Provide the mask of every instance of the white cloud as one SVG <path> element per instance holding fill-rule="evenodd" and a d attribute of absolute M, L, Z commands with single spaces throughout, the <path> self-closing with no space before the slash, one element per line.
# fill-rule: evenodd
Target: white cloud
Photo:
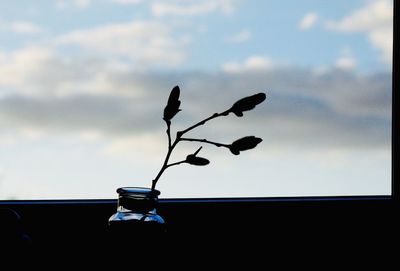
<path fill-rule="evenodd" d="M 382 53 L 382 57 L 385 62 L 390 63 L 392 62 L 393 44 L 393 29 L 391 28 L 385 28 L 387 29 L 382 29 L 378 31 L 371 31 L 368 36 L 372 45 L 379 49 Z"/>
<path fill-rule="evenodd" d="M 21 34 L 37 34 L 43 32 L 43 29 L 38 25 L 32 22 L 24 21 L 13 21 L 15 22 L 4 23 L 0 24 L 0 30 L 3 30 Z"/>
<path fill-rule="evenodd" d="M 345 47 L 344 49 L 343 47 L 341 54 L 334 64 L 334 67 L 338 69 L 347 70 L 354 70 L 354 69 L 357 65 L 357 61 L 353 55 L 351 49 L 347 47 Z"/>
<path fill-rule="evenodd" d="M 113 3 L 123 5 L 132 5 L 139 4 L 143 2 L 143 0 L 109 0 Z"/>
<path fill-rule="evenodd" d="M 392 1 L 388 0 L 376 0 L 374 1 L 369 1 L 367 5 L 358 10 L 354 11 L 353 13 L 339 21 L 335 22 L 328 22 L 327 26 L 335 30 L 346 32 L 363 31 L 368 31 L 371 29 L 386 27 L 392 24 L 393 14 L 393 8 Z"/>
<path fill-rule="evenodd" d="M 20 21 L 22 22 L 14 22 L 10 24 L 10 30 L 17 33 L 30 34 L 34 34 L 39 33 L 43 31 L 41 27 L 31 22 L 24 22 Z"/>
<path fill-rule="evenodd" d="M 89 6 L 91 1 L 92 0 L 75 0 L 73 1 L 76 6 L 80 8 L 85 8 Z"/>
<path fill-rule="evenodd" d="M 229 42 L 236 43 L 242 43 L 248 41 L 251 37 L 251 32 L 247 30 L 242 30 L 234 35 L 228 39 Z"/>
<path fill-rule="evenodd" d="M 60 9 L 63 9 L 70 5 L 73 7 L 79 8 L 82 9 L 86 8 L 91 4 L 91 0 L 57 0 L 56 3 L 56 7 Z"/>
<path fill-rule="evenodd" d="M 47 68 L 51 62 L 54 56 L 54 52 L 47 48 L 35 47 L 29 47 L 6 54 L 3 54 L 2 60 L 0 63 L 0 87 L 5 86 L 6 91 L 9 87 L 13 90 L 17 89 L 20 92 L 24 92 L 24 94 L 29 95 L 35 93 L 35 85 L 30 85 L 32 79 L 44 72 L 48 72 Z M 5 91 L 4 89 L 0 88 L 3 92 Z"/>
<path fill-rule="evenodd" d="M 299 29 L 302 30 L 307 30 L 313 27 L 317 21 L 318 19 L 318 14 L 314 12 L 309 12 L 311 13 L 307 13 L 301 20 L 298 25 Z"/>
<path fill-rule="evenodd" d="M 151 6 L 152 13 L 156 16 L 176 15 L 187 16 L 200 15 L 218 11 L 228 15 L 234 11 L 234 5 L 232 0 L 203 0 L 201 1 L 177 1 L 165 3 L 166 2 L 154 2 Z"/>
<path fill-rule="evenodd" d="M 99 57 L 69 57 L 60 55 L 55 48 L 34 46 L 30 46 L 7 53 L 0 53 L 0 98 L 9 95 L 22 95 L 28 97 L 56 97 L 87 94 L 85 95 L 104 95 L 117 94 L 132 97 L 142 94 L 139 89 L 119 83 L 121 80 L 125 80 L 124 75 L 133 66 L 125 65 L 121 65 L 116 61 L 109 60 Z M 118 76 L 113 75 L 118 72 Z"/>
<path fill-rule="evenodd" d="M 348 16 L 338 21 L 331 21 L 326 24 L 327 29 L 342 32 L 365 32 L 373 46 L 382 52 L 382 59 L 388 63 L 391 63 L 392 58 L 393 26 L 393 5 L 391 0 L 377 0 L 375 1 L 369 1 L 367 5 L 355 11 Z"/>
<path fill-rule="evenodd" d="M 347 70 L 351 70 L 355 68 L 357 64 L 356 60 L 354 57 L 348 56 L 342 56 L 338 58 L 335 63 L 335 67 L 340 69 Z"/>
<path fill-rule="evenodd" d="M 9 53 L 2 53 L 0 50 L 0 98 L 12 95 L 21 95 L 25 97 L 67 97 L 77 95 L 93 95 L 97 96 L 118 95 L 129 97 L 140 97 L 145 90 L 139 86 L 137 82 L 143 80 L 148 80 L 147 75 L 140 79 L 142 75 L 135 66 L 104 58 L 100 56 L 95 57 L 85 56 L 80 56 L 70 57 L 60 55 L 55 48 L 32 46 L 19 49 Z"/>
<path fill-rule="evenodd" d="M 261 71 L 269 69 L 273 66 L 271 60 L 265 57 L 261 56 L 252 56 L 243 61 L 242 63 L 233 61 L 223 64 L 222 68 L 224 72 L 229 73 L 247 72 L 252 71 Z"/>
<path fill-rule="evenodd" d="M 74 31 L 58 37 L 55 41 L 56 45 L 76 45 L 88 50 L 104 55 L 128 58 L 135 63 L 137 68 L 145 68 L 155 66 L 162 66 L 173 67 L 183 62 L 186 59 L 185 48 L 190 42 L 190 36 L 173 37 L 172 28 L 162 23 L 147 21 L 135 21 L 126 23 L 110 24 L 96 28 Z"/>

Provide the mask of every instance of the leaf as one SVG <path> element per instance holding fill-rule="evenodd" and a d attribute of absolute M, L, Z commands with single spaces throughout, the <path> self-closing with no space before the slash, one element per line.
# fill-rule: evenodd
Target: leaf
<path fill-rule="evenodd" d="M 234 141 L 229 147 L 230 151 L 235 155 L 239 155 L 241 150 L 242 151 L 243 151 L 255 148 L 261 141 L 262 143 L 262 139 L 254 136 L 247 136 Z"/>
<path fill-rule="evenodd" d="M 201 166 L 203 166 L 208 164 L 211 162 L 208 159 L 196 156 L 193 154 L 191 154 L 186 157 L 186 162 L 192 165 Z"/>
<path fill-rule="evenodd" d="M 163 119 L 168 122 L 180 111 L 179 107 L 181 103 L 180 99 L 179 101 L 180 91 L 179 86 L 175 86 L 172 90 L 169 96 L 167 104 L 164 110 Z"/>
<path fill-rule="evenodd" d="M 255 108 L 255 106 L 263 102 L 266 98 L 266 94 L 264 93 L 259 93 L 254 95 L 243 98 L 234 103 L 232 107 L 230 108 L 230 112 L 233 112 L 236 116 L 241 117 L 243 116 L 243 112 L 251 110 Z"/>

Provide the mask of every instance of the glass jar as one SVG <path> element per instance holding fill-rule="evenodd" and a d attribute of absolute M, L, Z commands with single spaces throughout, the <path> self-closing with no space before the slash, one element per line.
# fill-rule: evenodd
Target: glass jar
<path fill-rule="evenodd" d="M 141 187 L 123 187 L 117 189 L 118 197 L 118 203 L 117 212 L 112 215 L 109 219 L 109 227 L 113 236 L 113 239 L 126 241 L 134 239 L 136 241 L 141 238 L 150 238 L 162 236 L 166 231 L 164 219 L 159 215 L 158 215 L 156 210 L 158 203 L 158 196 L 160 195 L 160 191 Z"/>

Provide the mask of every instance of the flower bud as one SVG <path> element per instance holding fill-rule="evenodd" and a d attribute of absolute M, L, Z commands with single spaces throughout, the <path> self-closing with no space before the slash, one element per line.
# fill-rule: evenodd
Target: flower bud
<path fill-rule="evenodd" d="M 233 112 L 236 116 L 241 117 L 243 116 L 243 112 L 251 110 L 255 108 L 255 106 L 263 102 L 266 98 L 266 94 L 264 93 L 259 93 L 254 95 L 243 98 L 234 103 L 232 107 L 230 108 L 230 112 Z"/>
<path fill-rule="evenodd" d="M 262 143 L 262 139 L 254 136 L 247 136 L 233 142 L 229 147 L 230 151 L 235 155 L 239 155 L 241 150 L 242 151 L 243 151 L 255 148 L 261 141 Z"/>
<path fill-rule="evenodd" d="M 208 159 L 200 157 L 198 157 L 193 154 L 186 156 L 186 162 L 192 165 L 201 166 L 203 166 L 208 164 L 211 162 Z"/>
<path fill-rule="evenodd" d="M 179 86 L 175 86 L 172 90 L 169 97 L 168 102 L 164 110 L 164 112 L 163 119 L 168 122 L 169 121 L 180 111 L 179 107 L 181 103 L 180 99 L 179 101 L 180 91 Z"/>

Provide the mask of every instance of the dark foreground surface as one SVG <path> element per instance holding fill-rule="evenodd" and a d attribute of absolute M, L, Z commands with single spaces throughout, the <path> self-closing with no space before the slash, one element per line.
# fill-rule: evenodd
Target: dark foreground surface
<path fill-rule="evenodd" d="M 131 266 L 146 263 L 180 263 L 191 258 L 192 267 L 218 261 L 224 264 L 239 262 L 256 263 L 268 266 L 273 263 L 284 266 L 289 264 L 293 266 L 306 262 L 311 264 L 322 263 L 326 267 L 351 261 L 358 264 L 388 264 L 396 259 L 394 253 L 398 244 L 398 225 L 394 202 L 390 198 L 380 197 L 361 198 L 258 199 L 161 200 L 157 212 L 166 220 L 167 230 L 165 234 L 156 235 L 135 231 L 111 232 L 107 220 L 116 210 L 116 200 L 94 201 L 59 201 L 3 202 L 1 206 L 2 210 L 1 228 L 2 262 L 12 261 L 12 265 L 49 263 L 55 260 L 59 264 L 76 264 L 85 262 L 93 267 L 112 263 Z M 20 218 L 14 221 L 9 209 L 16 212 Z"/>

